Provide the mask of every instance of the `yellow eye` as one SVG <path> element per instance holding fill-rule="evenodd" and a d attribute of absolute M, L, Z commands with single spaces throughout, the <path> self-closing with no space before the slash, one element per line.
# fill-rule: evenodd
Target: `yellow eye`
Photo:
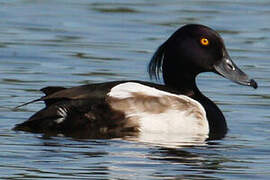
<path fill-rule="evenodd" d="M 206 38 L 201 38 L 200 43 L 205 46 L 208 46 L 209 44 L 209 40 Z"/>

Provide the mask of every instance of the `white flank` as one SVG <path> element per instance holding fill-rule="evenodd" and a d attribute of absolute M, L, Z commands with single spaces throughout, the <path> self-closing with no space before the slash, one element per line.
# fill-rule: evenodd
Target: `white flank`
<path fill-rule="evenodd" d="M 59 107 L 57 111 L 57 114 L 60 116 L 62 116 L 54 121 L 59 124 L 63 122 L 67 116 L 67 109 L 64 107 Z"/>
<path fill-rule="evenodd" d="M 170 141 L 168 138 L 173 135 L 172 141 L 176 141 L 181 139 L 184 137 L 204 137 L 203 140 L 206 139 L 209 132 L 209 127 L 205 111 L 202 105 L 196 101 L 184 95 L 177 95 L 163 91 L 137 83 L 131 82 L 116 85 L 107 95 L 112 98 L 111 104 L 112 108 L 124 112 L 128 120 L 138 121 L 140 133 L 142 139 L 153 139 L 153 137 L 163 137 Z"/>

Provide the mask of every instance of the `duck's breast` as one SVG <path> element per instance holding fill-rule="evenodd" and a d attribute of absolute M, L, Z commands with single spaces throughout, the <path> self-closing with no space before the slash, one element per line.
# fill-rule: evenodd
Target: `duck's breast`
<path fill-rule="evenodd" d="M 184 95 L 178 95 L 159 90 L 139 83 L 127 82 L 118 85 L 112 88 L 108 94 L 107 101 L 114 110 L 124 112 L 127 121 L 133 124 L 138 124 L 139 131 L 144 133 L 147 132 L 158 134 L 178 134 L 194 136 L 199 135 L 208 135 L 209 131 L 209 128 L 205 110 L 201 104 L 189 97 Z"/>

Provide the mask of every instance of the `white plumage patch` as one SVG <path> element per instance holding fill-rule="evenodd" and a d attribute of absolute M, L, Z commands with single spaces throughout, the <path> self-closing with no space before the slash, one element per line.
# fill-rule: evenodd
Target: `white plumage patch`
<path fill-rule="evenodd" d="M 54 121 L 59 124 L 61 123 L 66 119 L 67 115 L 67 109 L 64 107 L 60 107 L 57 109 L 57 114 L 60 116 L 62 116 Z"/>
<path fill-rule="evenodd" d="M 177 95 L 163 91 L 137 83 L 131 82 L 120 84 L 112 88 L 108 95 L 109 102 L 113 109 L 124 112 L 128 121 L 132 121 L 137 123 L 140 131 L 140 135 L 144 136 L 149 133 L 153 134 L 162 134 L 165 136 L 172 134 L 182 136 L 195 136 L 208 135 L 209 131 L 209 127 L 205 111 L 201 104 L 194 100 L 184 95 Z"/>

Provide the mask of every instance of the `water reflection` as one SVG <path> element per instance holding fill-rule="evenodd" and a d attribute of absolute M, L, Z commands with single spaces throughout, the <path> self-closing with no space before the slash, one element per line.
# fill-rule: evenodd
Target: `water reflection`
<path fill-rule="evenodd" d="M 178 148 L 190 146 L 203 146 L 207 144 L 208 135 L 198 134 L 190 135 L 180 134 L 182 133 L 176 134 L 164 134 L 150 133 L 144 132 L 146 133 L 141 133 L 137 136 L 132 136 L 134 137 L 128 136 L 130 137 L 124 137 L 124 139 L 133 141 L 147 144 L 153 146 L 161 147 L 174 148 Z"/>
<path fill-rule="evenodd" d="M 180 165 L 179 174 L 175 176 L 178 178 L 189 178 L 191 177 L 196 178 L 205 178 L 210 179 L 219 177 L 222 179 L 223 175 L 227 172 L 233 170 L 235 177 L 240 177 L 244 174 L 248 167 L 248 163 L 253 163 L 252 161 L 242 160 L 238 160 L 233 158 L 224 152 L 229 151 L 240 148 L 236 146 L 225 146 L 221 144 L 214 143 L 212 144 L 210 143 L 206 146 L 197 146 L 190 149 L 189 147 L 177 149 L 173 148 L 161 148 L 157 150 L 152 150 L 148 157 L 153 160 L 162 161 L 166 164 L 173 164 L 179 166 L 175 166 L 177 173 L 177 169 Z M 159 172 L 159 175 L 163 175 L 163 174 Z M 239 165 L 235 166 L 235 164 L 236 163 Z"/>
<path fill-rule="evenodd" d="M 39 167 L 44 170 L 38 172 L 35 168 L 30 169 L 25 175 L 36 174 L 36 177 L 48 177 L 50 173 L 65 177 L 83 177 L 85 176 L 94 178 L 101 177 L 121 177 L 121 174 L 134 171 L 136 175 L 141 174 L 153 177 L 198 178 L 217 179 L 217 177 L 222 178 L 224 173 L 229 170 L 234 169 L 235 176 L 241 175 L 247 167 L 248 161 L 240 161 L 228 156 L 228 151 L 234 152 L 243 147 L 235 146 L 226 146 L 215 142 L 202 146 L 189 146 L 178 148 L 170 148 L 132 142 L 117 140 L 69 140 L 65 138 L 47 138 L 41 137 L 39 147 L 36 155 L 31 157 L 35 160 L 35 156 L 39 156 Z M 144 160 L 143 166 L 139 160 Z M 74 167 L 79 161 L 79 167 Z M 236 163 L 240 164 L 238 166 L 232 165 Z M 129 151 L 132 147 L 132 152 Z M 141 172 L 136 172 L 140 169 Z M 46 174 L 46 171 L 51 172 Z M 114 174 L 118 172 L 120 174 Z"/>
<path fill-rule="evenodd" d="M 52 138 L 40 137 L 38 145 L 36 144 L 26 144 L 32 152 L 25 160 L 32 163 L 25 165 L 26 171 L 22 174 L 26 177 L 45 178 L 49 178 L 51 175 L 55 177 L 59 176 L 63 178 L 82 177 L 86 176 L 91 178 L 106 177 L 116 177 L 120 178 L 123 173 L 130 171 L 136 172 L 142 167 L 149 170 L 140 170 L 146 175 L 150 175 L 154 177 L 186 177 L 190 175 L 197 177 L 212 177 L 208 174 L 204 175 L 202 168 L 206 170 L 214 167 L 214 162 L 205 159 L 204 154 L 204 149 L 200 149 L 197 145 L 198 151 L 190 152 L 187 145 L 186 149 L 178 148 L 168 148 L 151 146 L 139 143 L 124 142 L 119 140 L 69 140 L 66 138 L 56 137 Z M 171 174 L 164 169 L 172 167 L 175 171 L 174 175 Z M 19 169 L 23 168 L 22 164 L 20 163 L 13 168 Z M 140 159 L 145 161 L 146 164 L 141 164 Z M 179 169 L 179 176 L 176 174 Z M 34 167 L 36 163 L 39 167 Z M 161 166 L 155 170 L 156 166 Z M 118 170 L 120 174 L 115 174 Z M 131 146 L 133 150 L 130 152 Z M 219 166 L 217 162 L 215 166 Z M 32 161 L 36 159 L 39 161 Z M 77 163 L 79 166 L 75 167 Z"/>
<path fill-rule="evenodd" d="M 85 177 L 85 176 L 92 177 L 97 177 L 101 176 L 103 177 L 109 174 L 110 168 L 109 169 L 110 164 L 99 160 L 108 155 L 108 153 L 102 148 L 107 145 L 108 147 L 109 143 L 102 141 L 70 141 L 66 139 L 58 138 L 46 138 L 42 137 L 38 139 L 41 141 L 37 144 L 22 144 L 28 146 L 31 156 L 25 155 L 23 162 L 30 162 L 27 164 L 22 164 L 19 158 L 17 166 L 14 166 L 15 169 L 25 169 L 24 173 L 16 174 L 18 175 L 30 178 L 41 178 L 60 177 L 64 178 Z"/>
<path fill-rule="evenodd" d="M 221 164 L 224 162 L 218 162 L 214 160 L 205 159 L 203 156 L 198 153 L 194 152 L 191 152 L 179 149 L 168 149 L 162 148 L 157 151 L 152 152 L 150 158 L 150 159 L 155 160 L 162 161 L 165 163 L 170 163 L 179 165 L 181 170 L 173 177 L 178 178 L 203 178 L 210 179 L 214 177 L 209 172 L 209 170 L 220 170 Z M 159 176 L 164 176 L 164 175 L 161 170 L 161 172 L 157 172 L 158 177 Z M 175 169 L 177 173 L 177 165 Z"/>

